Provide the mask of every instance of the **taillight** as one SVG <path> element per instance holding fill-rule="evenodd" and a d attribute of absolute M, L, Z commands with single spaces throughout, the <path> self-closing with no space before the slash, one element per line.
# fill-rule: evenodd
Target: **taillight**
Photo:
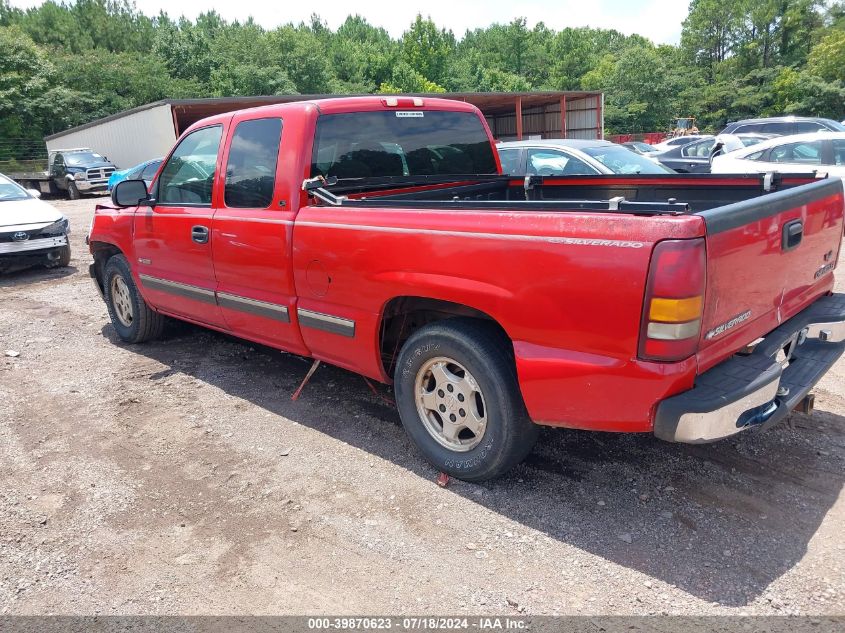
<path fill-rule="evenodd" d="M 676 361 L 684 359 L 696 353 L 700 336 L 704 299 L 706 267 L 705 243 L 703 238 L 688 240 L 667 240 L 657 244 L 652 255 L 646 287 L 639 346 L 639 358 L 660 361 Z"/>

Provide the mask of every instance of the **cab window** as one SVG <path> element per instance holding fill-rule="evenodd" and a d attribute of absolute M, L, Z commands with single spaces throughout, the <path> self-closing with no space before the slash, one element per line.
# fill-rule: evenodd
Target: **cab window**
<path fill-rule="evenodd" d="M 396 177 L 426 175 L 442 176 L 497 173 L 495 157 L 487 132 L 478 116 L 473 113 L 429 110 L 391 111 L 345 113 L 322 115 L 318 120 L 310 175 L 335 176 L 340 179 L 352 179 L 376 177 Z"/>
<path fill-rule="evenodd" d="M 224 190 L 224 200 L 227 207 L 234 208 L 267 208 L 272 203 L 278 154 L 282 130 L 282 121 L 279 117 L 244 121 L 238 124 L 232 137 L 226 168 L 226 178 Z"/>
<path fill-rule="evenodd" d="M 217 155 L 222 134 L 222 126 L 218 125 L 196 130 L 184 138 L 173 152 L 162 170 L 158 186 L 158 204 L 166 205 L 211 206 L 212 190 L 215 173 Z"/>

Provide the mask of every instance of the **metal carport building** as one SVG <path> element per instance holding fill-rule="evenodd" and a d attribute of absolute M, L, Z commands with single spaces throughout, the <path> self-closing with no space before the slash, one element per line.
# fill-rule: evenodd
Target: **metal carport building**
<path fill-rule="evenodd" d="M 45 138 L 48 151 L 74 147 L 89 147 L 106 156 L 121 169 L 167 154 L 183 130 L 200 119 L 224 112 L 270 104 L 344 96 L 340 95 L 276 95 L 270 96 L 162 100 L 119 113 L 49 136 Z M 495 137 L 500 140 L 512 140 L 526 138 L 576 138 L 583 139 L 604 138 L 603 93 L 588 91 L 549 91 L 510 93 L 450 93 L 422 94 L 413 96 L 449 98 L 473 103 L 483 112 Z"/>

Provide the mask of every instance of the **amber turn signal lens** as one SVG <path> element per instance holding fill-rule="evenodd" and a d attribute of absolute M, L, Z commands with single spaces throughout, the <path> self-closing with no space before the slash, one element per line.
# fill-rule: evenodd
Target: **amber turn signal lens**
<path fill-rule="evenodd" d="M 703 304 L 701 295 L 682 299 L 652 298 L 649 313 L 649 320 L 667 323 L 681 323 L 695 320 L 701 316 Z"/>

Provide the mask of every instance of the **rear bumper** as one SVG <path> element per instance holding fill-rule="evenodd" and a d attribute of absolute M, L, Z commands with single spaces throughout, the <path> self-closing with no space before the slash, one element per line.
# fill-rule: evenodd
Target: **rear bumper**
<path fill-rule="evenodd" d="M 689 443 L 705 443 L 725 438 L 751 428 L 766 428 L 783 420 L 805 397 L 845 350 L 845 294 L 833 294 L 819 299 L 803 311 L 767 335 L 750 355 L 736 355 L 697 377 L 695 386 L 689 390 L 660 402 L 655 415 L 654 432 L 657 437 L 667 441 Z M 791 343 L 791 358 L 785 363 L 783 348 Z"/>

